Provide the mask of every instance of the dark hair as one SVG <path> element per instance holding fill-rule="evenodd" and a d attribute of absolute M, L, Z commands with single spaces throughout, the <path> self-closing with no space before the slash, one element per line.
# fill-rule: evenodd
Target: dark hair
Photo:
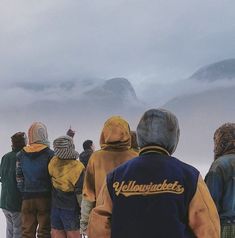
<path fill-rule="evenodd" d="M 91 140 L 87 140 L 85 141 L 84 141 L 83 145 L 83 149 L 86 150 L 87 149 L 91 149 L 91 147 L 93 143 L 93 141 Z"/>
<path fill-rule="evenodd" d="M 138 150 L 139 149 L 137 141 L 137 136 L 135 131 L 130 131 L 131 137 L 131 148 L 133 149 L 137 149 Z"/>
<path fill-rule="evenodd" d="M 26 134 L 23 132 L 19 132 L 15 133 L 15 134 L 11 136 L 12 148 L 14 149 L 21 150 L 25 145 L 26 147 Z"/>

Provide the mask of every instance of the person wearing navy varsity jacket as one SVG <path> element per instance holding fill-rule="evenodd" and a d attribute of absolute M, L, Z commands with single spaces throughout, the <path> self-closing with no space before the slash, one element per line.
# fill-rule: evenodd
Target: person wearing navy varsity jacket
<path fill-rule="evenodd" d="M 137 139 L 140 150 L 140 155 L 118 167 L 108 174 L 97 201 L 97 206 L 92 211 L 89 223 L 88 230 L 89 238 L 140 238 L 144 237 L 153 238 L 219 238 L 220 234 L 220 228 L 219 217 L 215 205 L 205 184 L 198 170 L 191 166 L 171 156 L 175 150 L 178 143 L 179 135 L 179 128 L 177 119 L 173 113 L 163 109 L 152 109 L 145 112 L 138 125 L 137 130 Z"/>

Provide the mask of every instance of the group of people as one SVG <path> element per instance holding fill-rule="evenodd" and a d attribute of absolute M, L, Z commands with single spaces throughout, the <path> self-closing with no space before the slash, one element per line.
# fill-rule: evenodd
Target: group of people
<path fill-rule="evenodd" d="M 70 128 L 66 135 L 56 138 L 53 142 L 53 150 L 50 149 L 46 125 L 40 122 L 33 123 L 28 130 L 28 138 L 24 132 L 18 132 L 11 137 L 12 145 L 12 151 L 2 157 L 0 171 L 2 187 L 0 204 L 7 221 L 6 238 L 13 238 L 49 238 L 76 238 L 88 236 L 90 238 L 188 238 L 196 237 L 203 238 L 230 238 L 235 237 L 235 186 L 234 178 L 235 170 L 235 123 L 226 123 L 216 130 L 214 137 L 215 155 L 214 161 L 204 181 L 198 170 L 192 166 L 183 162 L 172 156 L 178 144 L 180 132 L 178 121 L 175 115 L 169 111 L 162 109 L 152 109 L 145 112 L 141 118 L 135 131 L 130 131 L 130 126 L 126 120 L 119 116 L 112 116 L 104 124 L 100 137 L 100 149 L 95 151 L 93 140 L 86 140 L 83 144 L 84 151 L 79 154 L 75 149 L 73 138 L 75 132 Z"/>

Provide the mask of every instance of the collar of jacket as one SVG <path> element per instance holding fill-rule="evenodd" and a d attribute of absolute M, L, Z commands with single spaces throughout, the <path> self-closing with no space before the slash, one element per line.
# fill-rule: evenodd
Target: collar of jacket
<path fill-rule="evenodd" d="M 122 141 L 112 142 L 101 144 L 101 149 L 105 150 L 116 151 L 124 151 L 130 149 L 130 143 L 129 143 L 130 141 L 128 140 L 126 141 Z"/>
<path fill-rule="evenodd" d="M 143 147 L 142 150 L 141 148 L 139 154 L 141 155 L 149 153 L 155 153 L 164 154 L 170 156 L 170 153 L 165 149 L 159 146 L 145 146 L 147 147 Z"/>
<path fill-rule="evenodd" d="M 12 148 L 12 151 L 16 153 L 17 153 L 22 150 L 18 148 Z"/>
<path fill-rule="evenodd" d="M 48 147 L 49 146 L 47 146 L 43 144 L 32 144 L 23 148 L 25 152 L 31 153 L 36 152 L 42 151 L 44 149 Z"/>

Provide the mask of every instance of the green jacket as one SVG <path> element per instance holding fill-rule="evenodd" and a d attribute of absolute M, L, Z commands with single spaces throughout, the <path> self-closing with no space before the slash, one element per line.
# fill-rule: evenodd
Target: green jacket
<path fill-rule="evenodd" d="M 1 192 L 0 207 L 7 210 L 14 212 L 19 212 L 21 209 L 21 204 L 22 200 L 21 199 L 21 195 L 17 188 L 16 179 L 16 155 L 18 151 L 13 150 L 2 157 L 0 168 L 0 180 L 2 184 L 1 188 Z"/>

